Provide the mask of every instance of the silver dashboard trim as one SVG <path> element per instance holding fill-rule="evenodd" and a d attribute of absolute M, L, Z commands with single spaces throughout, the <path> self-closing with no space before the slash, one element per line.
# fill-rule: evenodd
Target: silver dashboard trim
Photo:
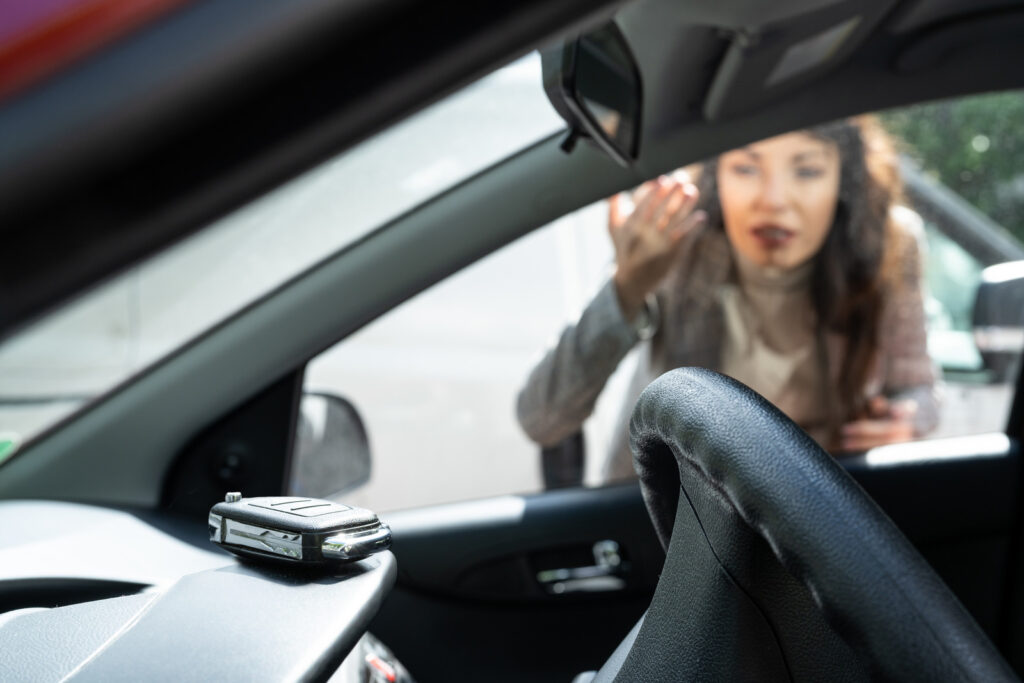
<path fill-rule="evenodd" d="M 975 435 L 923 440 L 877 447 L 858 457 L 869 468 L 897 466 L 925 462 L 993 458 L 1003 456 L 1011 450 L 1011 441 L 1005 433 L 989 433 Z"/>

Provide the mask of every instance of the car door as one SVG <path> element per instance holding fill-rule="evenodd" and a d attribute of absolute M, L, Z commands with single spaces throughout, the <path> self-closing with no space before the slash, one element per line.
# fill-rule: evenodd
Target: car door
<path fill-rule="evenodd" d="M 598 486 L 601 453 L 618 418 L 624 382 L 613 377 L 588 427 L 585 470 L 578 481 L 592 486 L 545 491 L 540 450 L 515 433 L 511 406 L 532 360 L 606 278 L 611 256 L 604 241 L 604 206 L 600 202 L 539 231 L 408 303 L 313 361 L 306 373 L 307 388 L 345 392 L 367 419 L 378 480 L 347 495 L 359 503 L 382 509 L 393 529 L 400 571 L 398 584 L 373 627 L 424 680 L 447 680 L 469 670 L 495 680 L 532 679 L 564 680 L 577 672 L 598 667 L 641 614 L 655 586 L 662 556 L 635 485 Z M 1019 559 L 1020 418 L 1009 412 L 1014 387 L 986 372 L 970 331 L 970 308 L 985 265 L 1021 254 L 1019 244 L 1002 229 L 951 200 L 920 188 L 927 182 L 920 171 L 908 177 L 908 203 L 923 217 L 929 283 L 954 282 L 930 291 L 930 347 L 945 376 L 944 421 L 934 439 L 885 447 L 840 461 L 922 552 L 987 632 L 1011 657 L 1019 651 L 1017 571 Z M 366 349 L 388 349 L 401 385 L 379 392 L 384 365 L 365 367 Z M 503 283 L 532 267 L 535 276 L 512 293 Z M 360 376 L 372 370 L 378 390 L 360 394 Z M 524 333 L 540 327 L 542 339 Z"/>

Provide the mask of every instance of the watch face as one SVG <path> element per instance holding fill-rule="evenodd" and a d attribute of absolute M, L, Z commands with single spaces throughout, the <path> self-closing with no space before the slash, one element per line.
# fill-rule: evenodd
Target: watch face
<path fill-rule="evenodd" d="M 652 294 L 648 294 L 645 298 L 644 303 L 632 324 L 637 334 L 640 341 L 645 341 L 653 337 L 659 327 L 660 321 L 660 317 L 658 305 L 656 297 Z"/>

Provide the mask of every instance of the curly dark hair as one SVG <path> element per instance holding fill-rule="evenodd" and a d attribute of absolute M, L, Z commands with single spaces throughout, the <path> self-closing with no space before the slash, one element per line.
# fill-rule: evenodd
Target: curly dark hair
<path fill-rule="evenodd" d="M 840 177 L 839 194 L 833 224 L 821 248 L 815 256 L 811 287 L 813 306 L 821 329 L 840 333 L 846 342 L 835 395 L 839 398 L 831 408 L 833 430 L 841 423 L 864 414 L 864 390 L 878 351 L 878 334 L 885 293 L 900 246 L 891 222 L 890 209 L 902 196 L 902 187 L 895 150 L 891 140 L 874 117 L 860 116 L 813 127 L 802 131 L 816 138 L 836 145 L 840 154 Z M 725 230 L 717 188 L 717 158 L 704 162 L 698 181 L 700 205 L 708 214 L 707 229 Z M 828 367 L 825 347 L 822 341 L 819 346 L 823 367 Z"/>

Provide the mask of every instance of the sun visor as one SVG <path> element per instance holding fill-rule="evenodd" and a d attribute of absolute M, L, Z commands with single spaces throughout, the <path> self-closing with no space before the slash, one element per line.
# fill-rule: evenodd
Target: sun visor
<path fill-rule="evenodd" d="M 735 31 L 728 49 L 712 81 L 704 106 L 705 118 L 714 121 L 727 119 L 752 111 L 835 68 L 856 48 L 895 4 L 892 0 L 882 0 L 876 2 L 848 3 L 829 6 L 779 25 L 768 25 Z"/>

